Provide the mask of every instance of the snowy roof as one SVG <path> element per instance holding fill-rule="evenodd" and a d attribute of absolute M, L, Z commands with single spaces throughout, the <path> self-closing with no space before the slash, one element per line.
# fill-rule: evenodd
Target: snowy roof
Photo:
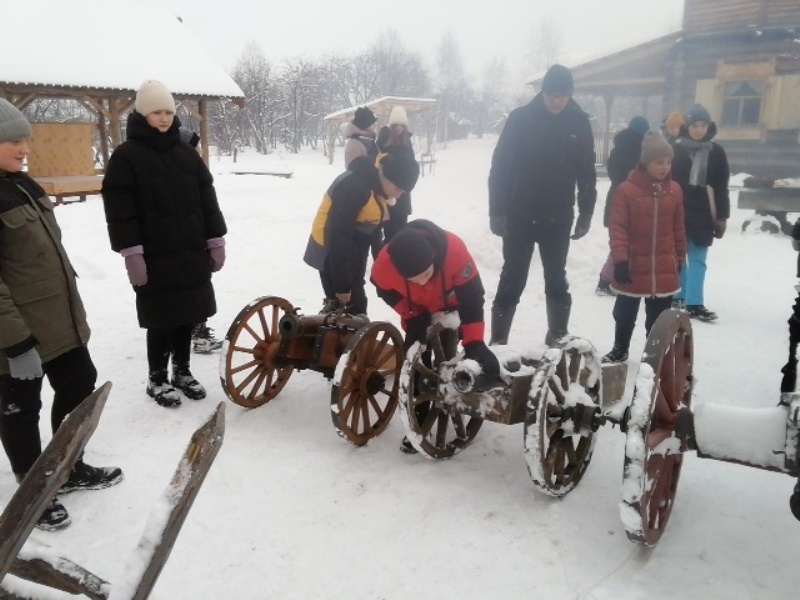
<path fill-rule="evenodd" d="M 324 117 L 325 122 L 332 121 L 346 121 L 351 119 L 358 107 L 365 106 L 371 109 L 375 112 L 391 110 L 394 105 L 401 105 L 409 112 L 414 112 L 432 107 L 436 105 L 437 99 L 389 96 L 385 96 L 380 98 L 366 103 L 353 106 L 329 114 Z"/>
<path fill-rule="evenodd" d="M 238 98 L 243 96 L 241 89 L 203 46 L 201 42 L 176 16 L 164 11 L 125 1 L 111 2 L 96 0 L 28 0 L 6 8 L 4 17 L 7 21 L 16 12 L 20 22 L 30 22 L 29 26 L 5 27 L 0 42 L 0 86 L 48 86 L 136 91 L 145 79 L 159 79 L 176 95 Z"/>

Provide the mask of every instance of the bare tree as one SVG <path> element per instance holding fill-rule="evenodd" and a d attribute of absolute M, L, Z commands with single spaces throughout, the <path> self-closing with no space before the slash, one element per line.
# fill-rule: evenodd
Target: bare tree
<path fill-rule="evenodd" d="M 436 60 L 440 109 L 439 113 L 440 117 L 437 123 L 437 131 L 441 131 L 441 136 L 436 136 L 444 142 L 444 147 L 447 147 L 449 123 L 451 119 L 451 111 L 459 94 L 463 90 L 464 78 L 464 67 L 462 55 L 457 41 L 452 31 L 448 31 L 442 39 L 438 47 Z"/>
<path fill-rule="evenodd" d="M 539 20 L 533 28 L 527 57 L 529 66 L 534 73 L 541 73 L 559 60 L 563 50 L 563 37 L 561 27 L 551 15 L 546 15 Z"/>

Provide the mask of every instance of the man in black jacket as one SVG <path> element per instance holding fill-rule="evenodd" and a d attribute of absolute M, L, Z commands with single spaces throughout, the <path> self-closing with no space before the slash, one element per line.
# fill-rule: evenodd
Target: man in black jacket
<path fill-rule="evenodd" d="M 567 334 L 571 305 L 571 297 L 566 276 L 566 263 L 574 217 L 575 189 L 577 184 L 579 213 L 571 239 L 579 239 L 588 233 L 596 199 L 596 173 L 593 135 L 588 117 L 571 97 L 573 90 L 572 74 L 565 66 L 554 65 L 547 72 L 542 83 L 542 91 L 528 104 L 514 110 L 510 113 L 493 155 L 489 179 L 490 221 L 492 233 L 502 237 L 504 262 L 492 310 L 492 344 L 506 344 L 516 307 L 526 284 L 534 247 L 538 242 L 544 274 L 548 327 L 546 342 L 550 343 Z"/>

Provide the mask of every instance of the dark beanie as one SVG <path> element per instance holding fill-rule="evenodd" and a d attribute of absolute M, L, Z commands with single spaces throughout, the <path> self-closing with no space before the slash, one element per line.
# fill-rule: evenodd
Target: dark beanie
<path fill-rule="evenodd" d="M 411 192 L 414 188 L 419 177 L 420 171 L 419 165 L 413 156 L 391 154 L 387 154 L 381 161 L 381 168 L 385 177 L 394 184 L 406 192 Z"/>
<path fill-rule="evenodd" d="M 690 125 L 696 122 L 702 121 L 710 124 L 712 121 L 710 113 L 705 107 L 700 104 L 696 104 L 688 111 L 686 118 L 686 126 Z"/>
<path fill-rule="evenodd" d="M 421 274 L 433 264 L 434 258 L 434 249 L 424 234 L 414 227 L 406 226 L 393 236 L 388 245 L 387 251 L 392 263 L 400 274 L 407 279 Z"/>
<path fill-rule="evenodd" d="M 368 107 L 357 107 L 352 123 L 361 130 L 365 130 L 374 123 L 377 119 L 373 112 Z"/>
<path fill-rule="evenodd" d="M 629 121 L 628 128 L 640 135 L 643 136 L 649 131 L 650 127 L 649 123 L 645 117 L 639 116 L 635 116 Z"/>
<path fill-rule="evenodd" d="M 568 68 L 559 64 L 557 64 L 550 67 L 543 78 L 542 83 L 541 91 L 546 94 L 558 95 L 562 94 L 571 96 L 573 94 L 574 86 L 572 74 Z"/>

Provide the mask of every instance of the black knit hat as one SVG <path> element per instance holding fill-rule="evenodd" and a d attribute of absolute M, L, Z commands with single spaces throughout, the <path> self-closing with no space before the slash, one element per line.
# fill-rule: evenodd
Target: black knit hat
<path fill-rule="evenodd" d="M 405 226 L 389 241 L 387 251 L 392 263 L 400 274 L 407 279 L 420 275 L 434 263 L 434 249 L 424 234 L 414 227 Z"/>
<path fill-rule="evenodd" d="M 710 113 L 705 107 L 700 104 L 695 104 L 689 111 L 686 116 L 686 125 L 688 126 L 696 122 L 702 121 L 710 124 L 712 121 Z"/>
<path fill-rule="evenodd" d="M 414 188 L 418 180 L 420 172 L 419 165 L 413 156 L 409 156 L 402 154 L 388 154 L 381 159 L 381 168 L 384 176 L 394 184 L 406 192 L 411 192 Z"/>
<path fill-rule="evenodd" d="M 357 107 L 352 123 L 361 130 L 365 130 L 378 120 L 377 119 L 373 112 L 368 107 Z"/>
<path fill-rule="evenodd" d="M 546 94 L 558 95 L 562 94 L 572 96 L 574 89 L 574 84 L 571 71 L 566 67 L 559 64 L 555 64 L 548 69 L 542 81 L 541 91 Z"/>

